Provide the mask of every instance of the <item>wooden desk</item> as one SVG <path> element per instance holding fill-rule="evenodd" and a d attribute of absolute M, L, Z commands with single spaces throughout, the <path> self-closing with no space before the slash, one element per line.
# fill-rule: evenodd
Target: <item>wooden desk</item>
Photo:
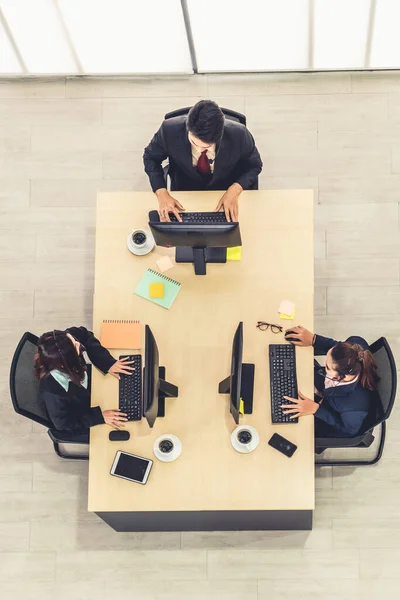
<path fill-rule="evenodd" d="M 99 337 L 102 319 L 137 319 L 150 325 L 159 348 L 160 364 L 166 367 L 166 379 L 179 387 L 179 399 L 166 399 L 166 416 L 157 420 L 152 430 L 145 421 L 129 423 L 130 441 L 121 443 L 109 442 L 109 426 L 94 427 L 91 431 L 89 474 L 89 511 L 94 511 L 115 529 L 121 531 L 170 530 L 299 529 L 310 529 L 314 504 L 314 456 L 313 417 L 302 418 L 298 424 L 272 425 L 270 415 L 268 344 L 283 342 L 283 335 L 259 331 L 256 326 L 258 319 L 289 326 L 293 322 L 280 320 L 276 309 L 285 297 L 297 303 L 295 320 L 313 331 L 313 192 L 308 191 L 251 191 L 242 193 L 240 200 L 240 223 L 243 245 L 241 262 L 207 265 L 207 276 L 195 276 L 192 264 L 178 264 L 167 274 L 182 283 L 182 288 L 172 308 L 168 311 L 132 293 L 145 268 L 156 268 L 156 259 L 165 254 L 174 255 L 174 249 L 156 248 L 148 256 L 136 257 L 127 250 L 126 239 L 131 228 L 147 226 L 149 211 L 156 206 L 153 193 L 99 193 L 97 208 L 94 332 Z M 244 344 L 243 361 L 256 364 L 253 414 L 241 417 L 241 423 L 255 426 L 261 437 L 260 446 L 250 454 L 239 454 L 231 447 L 230 434 L 236 426 L 230 414 L 228 395 L 218 395 L 218 382 L 229 375 L 232 340 L 239 321 L 244 321 Z M 154 459 L 154 465 L 147 484 L 143 486 L 113 477 L 108 472 L 118 449 Z M 109 409 L 118 407 L 118 380 L 93 372 L 92 403 Z M 176 434 L 184 446 L 179 459 L 172 463 L 161 463 L 153 455 L 153 441 L 163 433 Z M 313 354 L 311 348 L 296 349 L 299 390 L 313 398 Z M 218 192 L 175 193 L 187 210 L 212 210 L 220 196 Z M 266 444 L 275 431 L 299 445 L 291 460 Z M 115 351 L 115 357 L 128 351 Z"/>

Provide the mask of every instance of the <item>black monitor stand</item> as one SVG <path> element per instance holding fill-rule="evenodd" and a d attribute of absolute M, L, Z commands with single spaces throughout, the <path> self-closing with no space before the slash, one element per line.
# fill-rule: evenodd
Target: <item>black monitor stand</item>
<path fill-rule="evenodd" d="M 158 412 L 157 417 L 165 417 L 165 398 L 169 397 L 178 398 L 178 387 L 170 383 L 165 380 L 166 372 L 165 367 L 159 367 L 159 391 Z"/>
<path fill-rule="evenodd" d="M 175 259 L 177 263 L 194 263 L 195 275 L 206 275 L 206 263 L 226 263 L 226 254 L 227 256 L 226 248 L 212 247 L 204 248 L 206 247 L 198 247 L 194 248 L 188 247 L 176 247 L 176 257 Z"/>
<path fill-rule="evenodd" d="M 240 396 L 243 400 L 244 406 L 244 414 L 252 414 L 253 410 L 254 379 L 255 369 L 255 365 L 251 363 L 242 363 L 241 386 Z M 230 377 L 228 377 L 219 383 L 219 394 L 230 394 Z"/>

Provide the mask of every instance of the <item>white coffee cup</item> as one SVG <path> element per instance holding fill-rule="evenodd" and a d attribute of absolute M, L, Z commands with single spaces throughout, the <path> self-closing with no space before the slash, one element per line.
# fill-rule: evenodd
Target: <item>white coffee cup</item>
<path fill-rule="evenodd" d="M 144 229 L 134 229 L 129 233 L 127 240 L 127 244 L 128 248 L 133 254 L 138 255 L 144 255 L 149 253 L 153 249 L 155 245 L 155 241 L 153 236 L 150 230 Z"/>
<path fill-rule="evenodd" d="M 256 449 L 259 444 L 259 434 L 255 428 L 251 426 L 239 426 L 232 432 L 231 437 L 231 442 L 234 449 L 241 453 L 247 453 L 251 452 Z"/>
<path fill-rule="evenodd" d="M 160 461 L 165 462 L 172 462 L 177 459 L 180 455 L 182 451 L 182 444 L 180 440 L 175 436 L 170 434 L 164 434 L 155 440 L 153 447 L 153 451 L 155 455 Z"/>

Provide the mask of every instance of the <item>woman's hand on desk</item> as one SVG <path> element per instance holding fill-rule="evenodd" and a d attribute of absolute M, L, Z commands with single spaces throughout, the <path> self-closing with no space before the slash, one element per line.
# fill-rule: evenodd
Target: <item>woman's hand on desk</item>
<path fill-rule="evenodd" d="M 135 369 L 129 366 L 134 361 L 129 361 L 127 357 L 116 361 L 110 368 L 108 372 L 109 373 L 118 379 L 120 379 L 120 373 L 128 375 L 132 375 L 132 373 Z"/>
<path fill-rule="evenodd" d="M 286 404 L 280 406 L 283 408 L 287 408 L 287 410 L 283 410 L 284 414 L 288 414 L 292 418 L 301 417 L 303 416 L 314 415 L 317 411 L 319 407 L 319 404 L 310 399 L 306 397 L 300 392 L 298 392 L 299 399 L 295 399 L 290 397 L 284 396 L 284 399 L 289 401 L 293 404 L 290 405 Z"/>
<path fill-rule="evenodd" d="M 300 324 L 299 326 L 291 327 L 285 330 L 285 337 L 290 338 L 291 343 L 295 345 L 302 346 L 312 346 L 313 344 L 314 334 L 302 326 Z"/>
<path fill-rule="evenodd" d="M 117 410 L 102 410 L 102 413 L 105 423 L 114 427 L 120 428 L 124 426 L 124 423 L 128 420 L 126 414 L 116 409 Z"/>

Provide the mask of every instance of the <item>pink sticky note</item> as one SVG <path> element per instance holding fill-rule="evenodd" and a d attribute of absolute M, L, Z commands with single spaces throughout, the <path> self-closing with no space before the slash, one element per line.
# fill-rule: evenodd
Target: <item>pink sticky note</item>
<path fill-rule="evenodd" d="M 278 312 L 283 314 L 286 315 L 291 316 L 294 311 L 295 307 L 294 303 L 288 300 L 282 300 L 282 301 L 279 307 Z"/>
<path fill-rule="evenodd" d="M 169 256 L 165 255 L 160 258 L 156 261 L 156 263 L 160 271 L 163 272 L 167 271 L 172 268 L 173 268 L 174 265 L 172 261 Z"/>

